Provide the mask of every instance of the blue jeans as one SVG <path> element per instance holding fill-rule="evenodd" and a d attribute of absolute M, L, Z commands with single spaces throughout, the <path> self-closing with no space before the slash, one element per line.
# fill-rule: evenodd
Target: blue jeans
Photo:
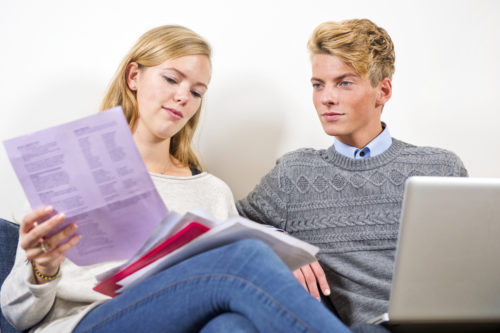
<path fill-rule="evenodd" d="M 18 240 L 19 234 L 19 225 L 13 223 L 9 221 L 0 218 L 0 287 L 11 270 L 14 263 Z M 0 308 L 0 332 L 5 333 L 13 333 L 17 332 L 7 321 L 3 316 Z"/>
<path fill-rule="evenodd" d="M 248 239 L 230 244 L 198 255 L 159 273 L 133 288 L 99 306 L 86 315 L 76 328 L 74 332 L 225 332 L 349 332 L 348 328 L 319 302 L 308 294 L 274 252 L 260 241 Z"/>

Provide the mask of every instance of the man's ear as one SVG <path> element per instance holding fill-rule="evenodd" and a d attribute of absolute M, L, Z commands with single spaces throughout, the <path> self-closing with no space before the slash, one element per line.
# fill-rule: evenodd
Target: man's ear
<path fill-rule="evenodd" d="M 392 94 L 392 84 L 390 79 L 389 78 L 385 78 L 379 83 L 378 88 L 376 103 L 376 106 L 382 106 L 391 98 Z"/>
<path fill-rule="evenodd" d="M 126 72 L 126 79 L 128 87 L 133 91 L 137 91 L 137 82 L 139 74 L 139 66 L 136 62 L 132 62 L 127 65 Z"/>

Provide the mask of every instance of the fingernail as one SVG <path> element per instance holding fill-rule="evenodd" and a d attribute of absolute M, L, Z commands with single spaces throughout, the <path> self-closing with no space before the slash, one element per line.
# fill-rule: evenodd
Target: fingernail
<path fill-rule="evenodd" d="M 47 213 L 52 211 L 53 207 L 51 206 L 47 206 L 44 208 L 44 212 L 48 212 Z"/>
<path fill-rule="evenodd" d="M 65 216 L 64 213 L 58 213 L 60 214 L 56 214 L 58 215 L 56 216 L 58 220 L 62 220 Z"/>
<path fill-rule="evenodd" d="M 317 300 L 321 302 L 321 298 L 320 297 L 316 297 Z"/>
<path fill-rule="evenodd" d="M 325 289 L 324 291 L 324 295 L 328 295 L 326 296 L 330 295 L 330 290 L 329 289 Z"/>

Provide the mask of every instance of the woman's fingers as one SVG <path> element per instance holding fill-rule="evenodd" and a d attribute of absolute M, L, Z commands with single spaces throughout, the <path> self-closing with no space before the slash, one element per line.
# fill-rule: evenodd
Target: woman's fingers
<path fill-rule="evenodd" d="M 38 256 L 36 259 L 36 264 L 40 271 L 44 270 L 45 267 L 58 267 L 65 258 L 65 253 L 79 242 L 81 238 L 81 235 L 74 235 L 65 242 L 61 244 L 56 244 L 55 248 L 51 249 L 51 251 L 43 255 Z M 46 275 L 51 275 L 50 273 Z"/>
<path fill-rule="evenodd" d="M 36 226 L 37 221 L 42 220 L 42 219 L 47 217 L 48 216 L 53 212 L 53 208 L 50 206 L 46 206 L 32 211 L 24 216 L 20 228 L 20 232 L 23 233 L 27 233 Z"/>
<path fill-rule="evenodd" d="M 32 261 L 36 266 L 40 273 L 47 276 L 55 276 L 59 270 L 59 268 L 65 257 L 65 253 L 79 242 L 81 238 L 81 235 L 75 235 L 74 232 L 76 229 L 73 224 L 65 228 L 65 229 L 49 239 L 49 247 L 54 246 L 49 252 L 43 253 L 36 256 Z M 58 240 L 65 240 L 70 234 L 74 234 L 63 243 L 58 242 Z"/>
<path fill-rule="evenodd" d="M 29 261 L 39 257 L 45 257 L 54 259 L 54 258 L 62 253 L 63 255 L 67 250 L 60 252 L 60 244 L 69 237 L 74 234 L 77 229 L 77 225 L 75 223 L 71 223 L 63 229 L 52 236 L 44 239 L 38 242 L 38 246 L 31 247 L 26 250 L 26 255 Z M 58 252 L 55 255 L 51 255 L 54 251 Z"/>
<path fill-rule="evenodd" d="M 57 248 L 58 244 L 59 244 L 65 240 L 70 236 L 75 233 L 77 229 L 77 225 L 74 223 L 68 224 L 65 228 L 49 238 L 44 239 L 43 244 L 45 249 L 44 253 L 50 252 Z"/>
<path fill-rule="evenodd" d="M 38 217 L 42 219 L 50 214 L 35 214 L 31 215 L 29 214 L 23 220 L 23 224 L 27 223 L 25 227 L 20 231 L 21 241 L 20 245 L 25 251 L 31 248 L 40 247 L 40 243 L 43 238 L 44 237 L 62 223 L 64 222 L 65 218 L 64 214 L 61 213 L 53 216 L 42 223 L 38 224 L 35 227 L 34 225 L 33 218 Z M 29 224 L 34 226 L 34 227 L 28 229 Z"/>
<path fill-rule="evenodd" d="M 79 242 L 82 236 L 74 234 L 77 229 L 76 223 L 69 224 L 49 237 L 48 236 L 65 221 L 66 217 L 62 213 L 49 217 L 53 213 L 53 209 L 50 205 L 36 210 L 29 213 L 23 218 L 20 229 L 20 245 L 25 251 L 27 259 L 33 263 L 41 274 L 48 276 L 56 275 L 60 265 L 65 257 L 65 253 Z M 44 283 L 41 279 L 37 278 L 40 283 Z M 37 222 L 43 221 L 42 224 Z"/>
<path fill-rule="evenodd" d="M 39 256 L 43 255 L 44 253 L 39 243 L 39 245 L 38 246 L 32 247 L 25 249 L 25 252 L 27 260 L 31 261 Z"/>
<path fill-rule="evenodd" d="M 48 206 L 35 210 L 25 216 L 22 223 L 22 228 L 20 231 L 21 240 L 20 245 L 25 250 L 27 259 L 31 261 L 35 260 L 43 266 L 42 262 L 47 263 L 64 254 L 70 247 L 65 246 L 61 248 L 59 245 L 76 231 L 77 225 L 72 223 L 48 238 L 48 235 L 65 221 L 65 217 L 62 213 L 54 215 L 46 220 L 42 223 L 36 224 L 36 222 L 48 217 L 53 211 L 52 207 Z M 52 261 L 51 266 L 57 264 Z"/>

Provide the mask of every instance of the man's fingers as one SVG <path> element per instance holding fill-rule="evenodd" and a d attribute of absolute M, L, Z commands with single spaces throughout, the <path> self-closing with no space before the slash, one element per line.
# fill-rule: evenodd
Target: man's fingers
<path fill-rule="evenodd" d="M 327 296 L 330 295 L 330 290 L 328 282 L 325 275 L 324 271 L 318 261 L 316 261 L 310 265 L 313 271 L 320 288 L 323 294 Z"/>
<path fill-rule="evenodd" d="M 308 290 L 307 285 L 306 285 L 304 277 L 302 272 L 300 268 L 293 272 L 293 274 L 295 277 L 304 288 L 307 292 Z"/>
<path fill-rule="evenodd" d="M 317 299 L 320 300 L 320 294 L 317 285 L 317 283 L 315 275 L 310 265 L 307 265 L 300 268 L 304 276 L 305 281 L 310 294 Z"/>
<path fill-rule="evenodd" d="M 327 296 L 330 295 L 330 290 L 329 285 L 324 272 L 321 266 L 318 261 L 311 264 L 303 266 L 299 269 L 293 272 L 294 275 L 297 279 L 302 285 L 311 295 L 319 300 L 321 300 L 320 292 Z"/>

